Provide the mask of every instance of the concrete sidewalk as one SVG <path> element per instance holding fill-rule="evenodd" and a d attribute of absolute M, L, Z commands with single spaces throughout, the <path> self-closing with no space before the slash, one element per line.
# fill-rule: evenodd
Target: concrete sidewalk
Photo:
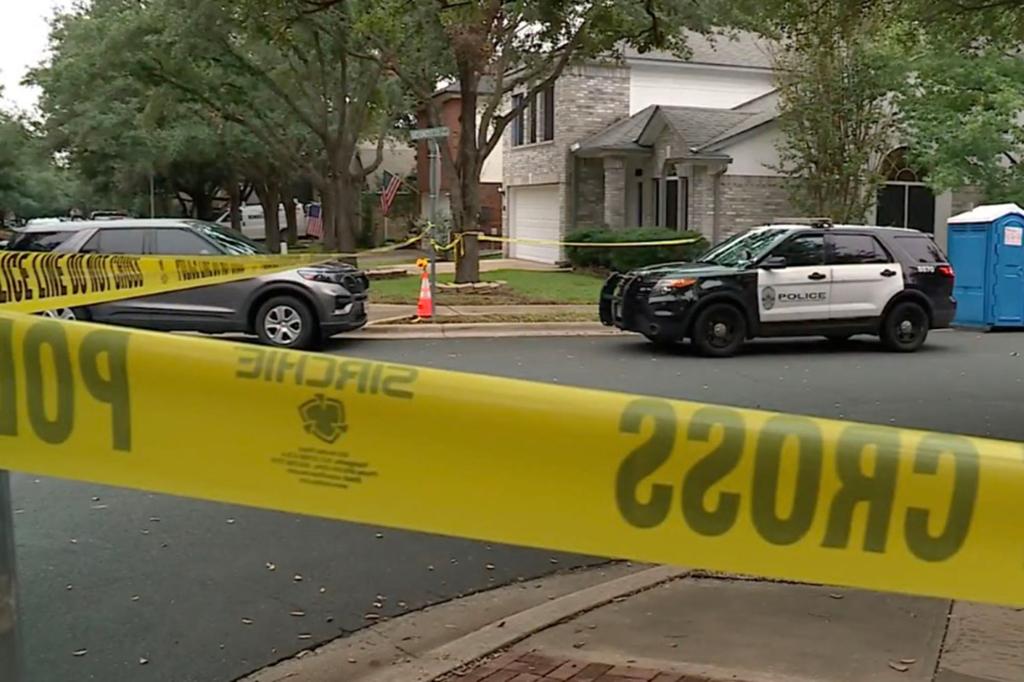
<path fill-rule="evenodd" d="M 597 306 L 593 304 L 572 305 L 554 304 L 495 305 L 445 305 L 437 304 L 434 311 L 438 317 L 463 317 L 505 315 L 538 315 L 566 313 L 590 313 L 597 314 Z M 369 303 L 368 314 L 371 324 L 385 320 L 391 320 L 403 317 L 414 317 L 418 307 L 414 304 L 385 304 Z"/>
<path fill-rule="evenodd" d="M 659 682 L 1015 682 L 1024 681 L 1024 613 L 1011 609 L 855 590 L 757 581 L 690 578 L 668 583 L 536 633 L 494 659 L 466 667 L 437 679 L 446 682 L 636 682 L 640 680 Z"/>

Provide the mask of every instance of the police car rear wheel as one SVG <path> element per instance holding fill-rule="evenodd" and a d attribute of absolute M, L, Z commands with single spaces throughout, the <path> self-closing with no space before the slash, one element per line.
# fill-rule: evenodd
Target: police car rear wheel
<path fill-rule="evenodd" d="M 746 322 L 740 310 L 728 304 L 714 304 L 699 313 L 693 327 L 692 341 L 697 351 L 704 355 L 712 357 L 727 357 L 736 354 L 746 339 Z"/>
<path fill-rule="evenodd" d="M 881 333 L 881 338 L 884 344 L 888 349 L 898 352 L 913 352 L 920 348 L 924 343 L 928 335 L 929 325 L 927 313 L 919 304 L 912 302 L 902 302 L 892 308 L 883 321 Z"/>

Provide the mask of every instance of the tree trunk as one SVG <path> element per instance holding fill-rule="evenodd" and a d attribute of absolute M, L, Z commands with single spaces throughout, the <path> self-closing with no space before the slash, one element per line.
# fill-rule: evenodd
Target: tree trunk
<path fill-rule="evenodd" d="M 193 209 L 196 217 L 201 220 L 212 220 L 215 216 L 212 215 L 213 211 L 213 194 L 204 187 L 199 187 L 193 197 Z"/>
<path fill-rule="evenodd" d="M 284 198 L 285 213 L 287 229 L 286 232 L 288 245 L 292 247 L 296 246 L 298 242 L 298 222 L 296 213 L 297 209 L 297 204 L 294 197 L 290 195 Z"/>
<path fill-rule="evenodd" d="M 231 180 L 228 186 L 230 225 L 232 230 L 240 233 L 242 231 L 241 216 L 241 193 L 239 185 L 237 181 Z"/>
<path fill-rule="evenodd" d="M 328 252 L 336 252 L 338 249 L 338 242 L 335 216 L 337 203 L 336 194 L 333 178 L 329 176 L 324 184 L 320 187 L 321 199 L 321 206 L 324 235 L 323 239 L 325 247 Z"/>
<path fill-rule="evenodd" d="M 280 186 L 275 182 L 267 181 L 262 183 L 258 193 L 263 208 L 265 231 L 265 245 L 270 254 L 280 254 L 281 236 L 279 218 Z"/>
<path fill-rule="evenodd" d="M 358 215 L 356 209 L 358 198 L 358 187 L 353 181 L 350 173 L 339 173 L 334 179 L 334 189 L 335 207 L 334 216 L 338 250 L 344 253 L 355 253 L 357 245 L 356 240 Z"/>
<path fill-rule="evenodd" d="M 478 91 L 479 77 L 473 65 L 460 63 L 460 77 L 462 85 L 460 120 L 456 168 L 458 177 L 450 179 L 453 221 L 456 232 L 476 231 L 479 227 L 480 205 L 480 174 L 481 166 L 477 132 Z M 470 283 L 480 281 L 479 249 L 462 250 L 456 249 L 455 283 Z"/>

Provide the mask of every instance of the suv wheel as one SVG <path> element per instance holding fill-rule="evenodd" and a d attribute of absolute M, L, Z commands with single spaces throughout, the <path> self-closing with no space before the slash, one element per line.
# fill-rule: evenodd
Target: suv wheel
<path fill-rule="evenodd" d="M 913 302 L 905 302 L 897 304 L 891 309 L 882 322 L 881 329 L 881 338 L 884 345 L 890 350 L 898 352 L 912 352 L 918 350 L 924 343 L 929 333 L 929 322 L 927 313 L 921 305 Z"/>
<path fill-rule="evenodd" d="M 83 320 L 88 321 L 89 317 L 84 308 L 58 308 L 60 309 L 49 310 L 38 313 L 38 315 L 47 318 L 68 321 L 72 321 Z"/>
<path fill-rule="evenodd" d="M 696 319 L 692 332 L 692 341 L 696 349 L 703 355 L 714 357 L 728 357 L 736 354 L 746 339 L 747 326 L 742 312 L 734 306 L 720 303 L 711 305 L 700 312 Z"/>
<path fill-rule="evenodd" d="M 317 321 L 306 303 L 295 297 L 289 296 L 276 296 L 264 302 L 258 311 L 255 320 L 255 331 L 261 342 L 271 346 L 294 349 L 306 349 L 312 347 L 319 333 Z"/>

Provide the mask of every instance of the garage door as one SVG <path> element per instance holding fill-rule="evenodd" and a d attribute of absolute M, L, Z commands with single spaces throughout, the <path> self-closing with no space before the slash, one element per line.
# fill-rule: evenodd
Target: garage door
<path fill-rule="evenodd" d="M 509 217 L 510 237 L 517 238 L 556 240 L 560 238 L 560 218 L 558 185 L 509 187 Z M 554 264 L 561 259 L 559 246 L 524 243 L 513 243 L 510 248 L 511 257 Z"/>

